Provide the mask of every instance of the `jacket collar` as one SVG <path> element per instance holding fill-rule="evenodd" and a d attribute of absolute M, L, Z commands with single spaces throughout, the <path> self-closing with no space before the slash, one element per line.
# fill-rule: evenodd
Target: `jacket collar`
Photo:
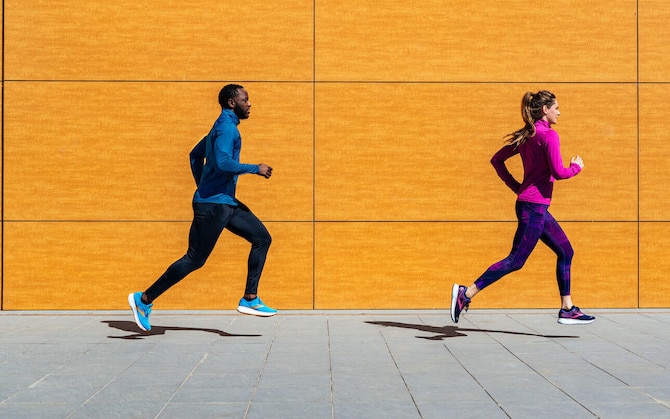
<path fill-rule="evenodd" d="M 238 116 L 236 115 L 232 109 L 223 108 L 222 111 L 221 116 L 224 116 L 229 120 L 237 125 L 239 125 L 240 121 Z"/>

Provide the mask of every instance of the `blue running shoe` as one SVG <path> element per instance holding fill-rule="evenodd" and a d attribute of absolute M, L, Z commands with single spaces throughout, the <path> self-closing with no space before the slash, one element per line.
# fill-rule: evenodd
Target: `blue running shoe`
<path fill-rule="evenodd" d="M 466 297 L 465 293 L 467 289 L 465 286 L 461 286 L 455 283 L 452 288 L 452 297 L 450 310 L 451 318 L 454 323 L 458 323 L 461 313 L 468 310 L 471 299 Z"/>
<path fill-rule="evenodd" d="M 133 313 L 136 324 L 144 331 L 150 331 L 151 327 L 149 319 L 153 304 L 144 304 L 141 299 L 143 292 L 137 292 L 128 294 L 128 301 L 131 309 Z"/>
<path fill-rule="evenodd" d="M 249 302 L 244 298 L 241 299 L 238 306 L 237 311 L 244 314 L 259 316 L 264 317 L 269 317 L 275 315 L 278 311 L 267 306 L 261 301 L 259 297 L 257 297 Z"/>

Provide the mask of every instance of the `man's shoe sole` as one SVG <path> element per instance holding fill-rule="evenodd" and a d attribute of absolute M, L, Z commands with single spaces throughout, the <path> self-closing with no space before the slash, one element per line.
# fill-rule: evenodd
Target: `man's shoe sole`
<path fill-rule="evenodd" d="M 273 316 L 278 313 L 274 312 L 265 312 L 259 311 L 249 307 L 242 306 L 238 306 L 237 311 L 243 314 L 258 316 L 263 317 L 269 317 Z"/>

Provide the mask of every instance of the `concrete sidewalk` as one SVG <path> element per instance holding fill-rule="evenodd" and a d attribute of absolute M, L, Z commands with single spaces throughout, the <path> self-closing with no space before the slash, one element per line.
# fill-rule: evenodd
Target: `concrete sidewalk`
<path fill-rule="evenodd" d="M 556 324 L 556 310 L 472 310 L 462 316 L 459 325 L 452 324 L 447 311 L 283 311 L 273 318 L 248 317 L 230 311 L 182 312 L 153 311 L 151 333 L 141 333 L 128 312 L 0 312 L 0 418 L 373 418 L 635 418 L 670 418 L 670 310 L 587 310 L 598 317 L 592 325 L 568 326 Z"/>

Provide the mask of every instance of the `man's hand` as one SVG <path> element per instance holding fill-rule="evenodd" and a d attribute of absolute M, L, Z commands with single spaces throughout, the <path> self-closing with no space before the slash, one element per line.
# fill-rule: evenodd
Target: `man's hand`
<path fill-rule="evenodd" d="M 265 177 L 266 179 L 271 177 L 273 168 L 265 164 L 262 163 L 257 166 L 259 166 L 259 170 L 258 175 Z"/>

